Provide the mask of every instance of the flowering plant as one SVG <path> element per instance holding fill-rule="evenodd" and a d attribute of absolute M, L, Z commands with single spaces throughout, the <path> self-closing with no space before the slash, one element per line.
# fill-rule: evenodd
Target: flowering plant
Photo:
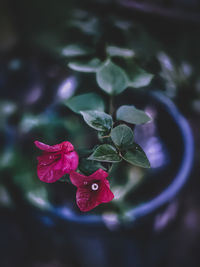
<path fill-rule="evenodd" d="M 69 67 L 75 71 L 91 73 L 95 73 L 98 86 L 105 94 L 103 99 L 99 94 L 91 92 L 78 95 L 72 97 L 65 102 L 66 106 L 79 116 L 81 116 L 86 124 L 97 132 L 98 140 L 97 144 L 90 150 L 86 149 L 80 152 L 76 152 L 73 145 L 68 140 L 58 144 L 50 146 L 35 140 L 35 145 L 44 152 L 38 158 L 38 163 L 37 172 L 40 180 L 47 183 L 52 183 L 58 180 L 62 180 L 64 175 L 70 175 L 66 179 L 77 187 L 76 200 L 77 204 L 81 211 L 88 211 L 103 203 L 110 202 L 114 197 L 107 177 L 111 178 L 110 173 L 113 166 L 123 161 L 133 165 L 145 168 L 150 168 L 150 163 L 144 151 L 138 144 L 134 142 L 134 126 L 146 123 L 152 119 L 143 111 L 138 109 L 132 105 L 127 105 L 115 106 L 115 97 L 123 92 L 129 87 L 138 88 L 148 85 L 152 79 L 152 75 L 146 72 L 135 64 L 131 72 L 127 73 L 126 69 L 115 63 L 111 56 L 117 53 L 127 54 L 128 49 L 113 47 L 108 50 L 108 57 L 103 62 L 94 57 L 87 62 L 82 60 L 70 62 Z M 71 46 L 65 49 L 65 54 L 70 53 L 70 51 L 77 48 Z M 131 63 L 130 58 L 124 62 Z M 132 57 L 131 50 L 128 54 Z"/>

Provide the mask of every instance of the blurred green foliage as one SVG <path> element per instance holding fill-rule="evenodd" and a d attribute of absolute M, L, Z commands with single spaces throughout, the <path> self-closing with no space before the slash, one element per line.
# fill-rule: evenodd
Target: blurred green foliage
<path fill-rule="evenodd" d="M 7 183 L 12 183 L 23 192 L 27 199 L 35 201 L 43 207 L 48 207 L 47 200 L 51 197 L 45 184 L 39 181 L 36 174 L 36 157 L 37 153 L 32 142 L 37 139 L 50 144 L 58 143 L 66 139 L 72 140 L 77 148 L 85 148 L 87 143 L 91 148 L 96 138 L 84 123 L 81 117 L 73 114 L 66 106 L 75 110 L 79 104 L 72 101 L 75 97 L 69 100 L 69 96 L 59 98 L 57 94 L 62 82 L 66 83 L 66 77 L 71 77 L 72 73 L 67 66 L 74 70 L 91 73 L 85 76 L 78 73 L 73 74 L 77 84 L 71 92 L 71 96 L 77 93 L 95 91 L 92 95 L 93 99 L 88 104 L 100 102 L 100 111 L 104 110 L 104 102 L 108 101 L 104 94 L 98 90 L 93 71 L 97 74 L 100 87 L 108 91 L 104 83 L 108 70 L 102 69 L 108 57 L 112 60 L 112 65 L 121 78 L 121 87 L 116 90 L 123 90 L 127 84 L 135 88 L 147 86 L 151 80 L 150 90 L 158 89 L 173 98 L 184 112 L 200 111 L 200 75 L 199 48 L 200 42 L 199 29 L 184 25 L 175 25 L 172 32 L 171 25 L 141 22 L 131 16 L 126 16 L 123 11 L 116 11 L 115 4 L 113 8 L 101 9 L 90 7 L 89 1 L 85 4 L 77 0 L 69 1 L 63 0 L 56 3 L 52 1 L 29 1 L 21 0 L 10 7 L 10 12 L 6 12 L 8 18 L 2 22 L 13 26 L 13 30 L 8 33 L 17 36 L 16 41 L 5 54 L 0 49 L 3 65 L 0 69 L 0 87 L 5 89 L 7 80 L 14 82 L 10 85 L 10 91 L 6 96 L 6 89 L 0 103 L 0 132 L 1 138 L 0 163 L 1 189 L 10 201 L 13 197 Z M 127 192 L 140 183 L 144 174 L 138 167 L 129 167 L 125 176 L 123 181 L 113 181 L 114 193 L 119 195 L 118 199 L 124 199 Z M 41 97 L 31 104 L 27 104 L 23 98 L 29 90 L 36 76 L 39 81 Z M 31 66 L 30 73 L 26 74 L 26 65 L 20 70 L 20 64 L 12 64 L 24 60 Z M 86 172 L 91 170 L 90 161 L 82 160 L 82 168 Z M 19 77 L 30 82 L 25 83 L 24 88 L 17 88 L 17 82 Z M 121 169 L 114 166 L 113 172 L 120 173 Z M 134 156 L 129 153 L 128 160 L 133 160 Z M 126 70 L 128 81 L 124 77 L 124 70 Z M 99 95 L 99 99 L 95 102 L 97 91 Z M 131 77 L 133 72 L 137 72 L 137 76 Z M 37 61 L 42 62 L 38 69 Z M 46 97 L 41 98 L 44 90 Z M 0 204 L 7 198 L 0 200 Z M 37 71 L 42 73 L 36 75 Z M 98 168 L 100 163 L 96 163 Z"/>

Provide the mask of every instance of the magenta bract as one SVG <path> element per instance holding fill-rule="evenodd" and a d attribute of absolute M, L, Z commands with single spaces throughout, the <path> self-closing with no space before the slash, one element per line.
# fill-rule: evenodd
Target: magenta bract
<path fill-rule="evenodd" d="M 106 178 L 108 177 L 108 173 L 104 171 L 101 169 L 99 169 L 91 175 L 90 176 L 86 176 L 81 174 L 74 171 L 73 170 L 70 174 L 70 179 L 72 183 L 73 184 L 77 187 L 76 200 L 77 204 L 81 211 L 85 212 L 90 210 L 94 208 L 98 205 L 102 203 L 106 203 L 110 201 L 114 198 L 114 196 L 110 189 L 109 182 Z"/>
<path fill-rule="evenodd" d="M 38 160 L 37 173 L 40 180 L 47 183 L 51 183 L 55 182 L 63 176 L 77 169 L 78 165 L 79 158 L 77 153 L 74 149 L 73 145 L 69 142 L 67 141 L 51 146 L 38 141 L 34 142 L 37 147 L 43 151 L 41 156 L 37 157 Z"/>

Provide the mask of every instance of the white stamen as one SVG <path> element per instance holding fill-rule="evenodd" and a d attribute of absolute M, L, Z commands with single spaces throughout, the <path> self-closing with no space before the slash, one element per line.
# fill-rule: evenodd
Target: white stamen
<path fill-rule="evenodd" d="M 91 187 L 92 190 L 94 191 L 98 190 L 99 187 L 97 183 L 93 183 Z"/>

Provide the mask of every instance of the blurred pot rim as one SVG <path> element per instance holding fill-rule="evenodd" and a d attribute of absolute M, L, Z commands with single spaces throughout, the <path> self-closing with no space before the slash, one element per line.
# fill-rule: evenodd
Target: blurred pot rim
<path fill-rule="evenodd" d="M 120 8 L 124 8 L 129 10 L 130 12 L 133 11 L 156 17 L 163 18 L 174 21 L 189 23 L 200 25 L 200 15 L 198 11 L 194 10 L 187 9 L 187 8 L 183 9 L 176 7 L 163 7 L 162 5 L 150 3 L 141 2 L 139 1 L 129 0 L 123 1 L 125 0 L 118 0 L 117 2 Z"/>
<path fill-rule="evenodd" d="M 161 193 L 149 201 L 145 202 L 141 205 L 137 206 L 125 213 L 125 217 L 128 218 L 129 223 L 134 222 L 138 219 L 143 218 L 147 216 L 152 214 L 160 208 L 169 203 L 181 190 L 185 184 L 189 176 L 192 166 L 193 166 L 194 148 L 193 136 L 190 127 L 188 123 L 172 101 L 160 92 L 151 92 L 147 94 L 149 94 L 157 101 L 163 105 L 174 120 L 176 124 L 180 131 L 184 145 L 183 150 L 183 155 L 182 160 L 175 177 L 169 186 L 164 189 Z M 57 217 L 69 222 L 83 224 L 101 225 L 105 224 L 104 221 L 103 216 L 99 215 L 81 214 L 74 213 L 70 208 L 64 207 L 59 207 L 51 206 L 48 211 Z"/>

